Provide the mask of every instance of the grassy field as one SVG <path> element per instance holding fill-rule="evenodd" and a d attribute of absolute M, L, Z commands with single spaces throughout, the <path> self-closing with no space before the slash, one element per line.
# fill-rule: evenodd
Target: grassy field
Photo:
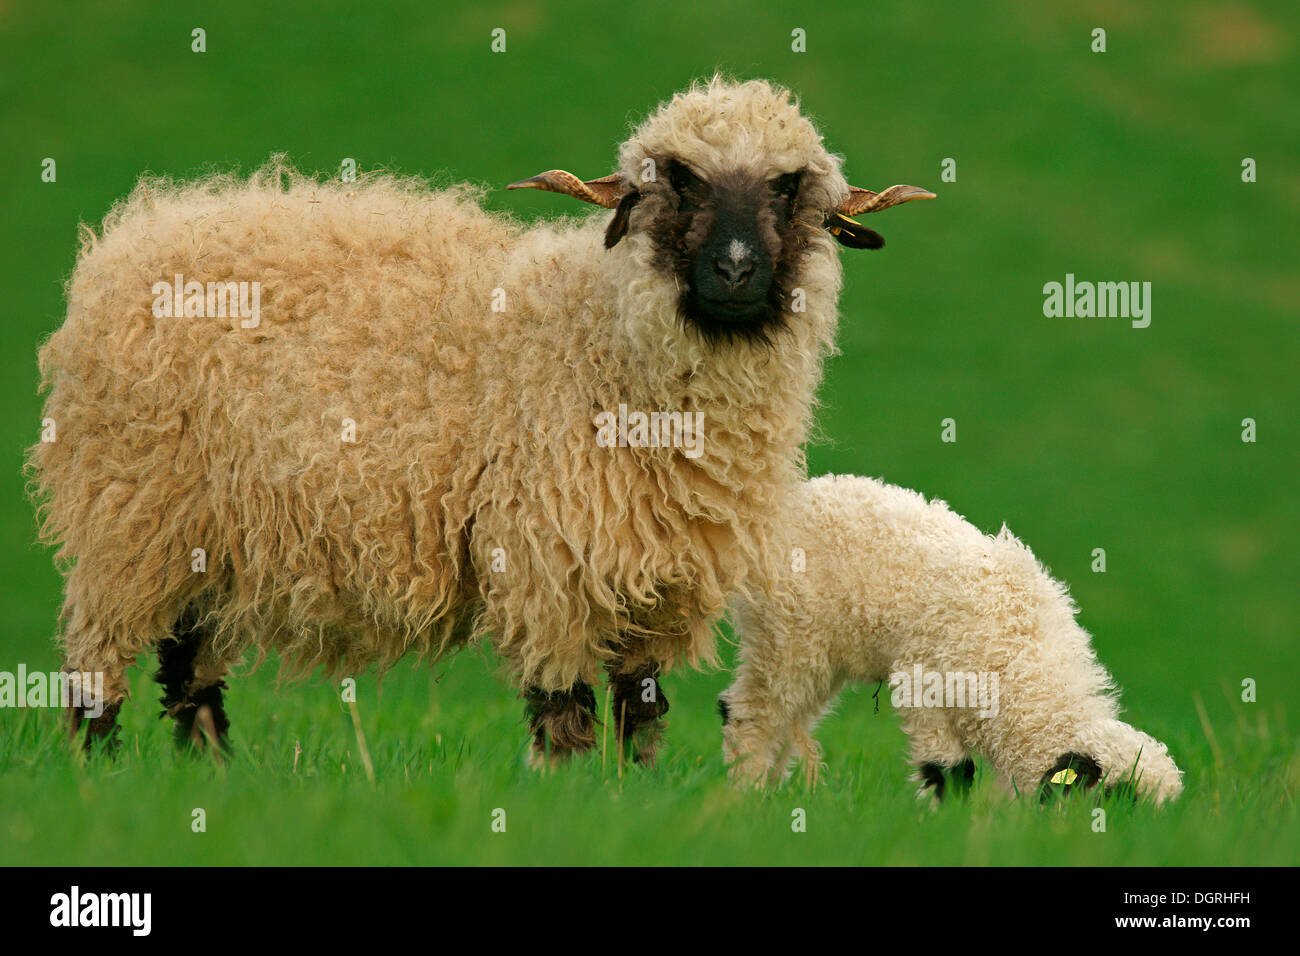
<path fill-rule="evenodd" d="M 1106 833 L 1093 832 L 1090 799 L 1052 808 L 1002 800 L 982 775 L 971 800 L 927 812 L 912 800 L 897 717 L 865 687 L 848 693 L 821 733 L 829 767 L 815 793 L 797 781 L 764 796 L 726 786 L 714 697 L 729 682 L 726 671 L 670 675 L 669 739 L 657 771 L 620 770 L 611 750 L 544 777 L 524 768 L 522 709 L 486 651 L 358 680 L 358 711 L 376 775 L 366 779 L 351 715 L 332 685 L 275 685 L 273 667 L 234 679 L 229 697 L 237 754 L 225 768 L 173 753 L 144 660 L 122 718 L 124 750 L 115 764 L 70 760 L 53 711 L 0 709 L 0 864 L 383 863 L 1294 864 L 1300 856 L 1296 745 L 1298 468 L 1300 192 L 1300 11 L 1282 2 L 1128 5 L 1090 0 L 1043 10 L 1005 1 L 963 5 L 698 2 L 670 19 L 657 4 L 489 2 L 445 13 L 420 3 L 276 5 L 240 1 L 215 4 L 16 3 L 0 6 L 0 174 L 3 375 L 0 426 L 0 671 L 57 668 L 53 631 L 60 585 L 23 493 L 22 450 L 39 436 L 35 349 L 62 320 L 62 285 L 73 263 L 77 222 L 97 222 L 143 170 L 184 176 L 213 168 L 252 168 L 281 150 L 302 167 L 332 174 L 342 161 L 498 186 L 553 166 L 604 175 L 628 124 L 680 86 L 717 68 L 792 85 L 860 186 L 910 182 L 936 189 L 941 198 L 873 221 L 890 242 L 879 254 L 847 251 L 840 355 L 829 364 L 811 471 L 866 473 L 943 498 L 986 531 L 1007 523 L 1071 587 L 1102 659 L 1123 685 L 1127 719 L 1165 741 L 1186 775 L 1184 798 L 1166 809 L 1109 803 Z M 1152 282 L 1152 323 L 1044 317 L 1042 286 L 1065 278 Z M 555 197 L 492 191 L 490 205 L 529 218 L 574 210 Z M 193 28 L 206 29 L 207 53 L 190 52 Z M 507 52 L 492 54 L 490 31 L 506 29 Z M 942 419 L 957 421 L 957 442 L 940 442 Z M 1091 52 L 1093 28 L 1107 30 L 1107 52 Z M 806 30 L 807 53 L 791 52 L 792 29 Z M 1093 548 L 1107 550 L 1106 573 L 1092 573 Z M 1256 420 L 1258 441 L 1242 442 L 1242 419 Z M 1244 158 L 1256 160 L 1258 182 L 1242 182 Z M 943 159 L 956 159 L 956 182 L 941 181 Z M 41 181 L 44 158 L 57 161 L 57 181 Z M 1240 699 L 1245 678 L 1257 682 L 1257 701 Z M 806 810 L 806 832 L 791 830 L 795 809 Z"/>

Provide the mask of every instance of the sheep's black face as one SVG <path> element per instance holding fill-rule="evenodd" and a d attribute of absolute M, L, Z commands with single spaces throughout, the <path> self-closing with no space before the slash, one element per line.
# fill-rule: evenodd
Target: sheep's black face
<path fill-rule="evenodd" d="M 729 340 L 735 337 L 764 340 L 784 325 L 793 277 L 802 249 L 793 218 L 802 173 L 791 173 L 768 180 L 741 172 L 707 182 L 682 162 L 669 161 L 661 165 L 661 185 L 670 192 L 669 212 L 649 227 L 661 267 L 672 272 L 681 291 L 680 307 L 683 317 L 710 340 Z"/>

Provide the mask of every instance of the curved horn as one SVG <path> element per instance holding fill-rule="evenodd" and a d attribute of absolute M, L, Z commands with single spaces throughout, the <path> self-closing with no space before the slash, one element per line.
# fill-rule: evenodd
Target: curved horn
<path fill-rule="evenodd" d="M 851 216 L 879 211 L 904 202 L 921 199 L 930 199 L 937 198 L 935 194 L 922 188 L 906 185 L 894 185 L 879 193 L 856 187 L 850 187 L 850 196 L 837 207 L 837 212 L 845 216 Z"/>
<path fill-rule="evenodd" d="M 509 184 L 506 189 L 531 188 L 565 194 L 586 202 L 609 208 L 616 208 L 625 191 L 625 185 L 621 174 L 615 174 L 585 182 L 573 174 L 563 170 L 550 170 L 525 180 Z"/>

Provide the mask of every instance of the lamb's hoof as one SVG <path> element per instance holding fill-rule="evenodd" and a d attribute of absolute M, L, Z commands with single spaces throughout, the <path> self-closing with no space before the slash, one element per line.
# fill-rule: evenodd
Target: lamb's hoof
<path fill-rule="evenodd" d="M 774 785 L 780 781 L 775 767 L 764 763 L 756 756 L 737 757 L 729 753 L 724 753 L 724 760 L 727 764 L 727 775 L 730 785 L 740 790 L 759 790 Z"/>
<path fill-rule="evenodd" d="M 975 763 L 969 758 L 949 768 L 948 773 L 949 783 L 952 793 L 963 798 L 968 798 L 973 788 L 975 772 Z"/>
<path fill-rule="evenodd" d="M 1073 751 L 1062 755 L 1053 766 L 1043 776 L 1040 782 L 1040 800 L 1045 803 L 1056 797 L 1090 789 L 1098 783 L 1102 774 L 1101 767 L 1090 757 Z"/>
<path fill-rule="evenodd" d="M 1125 777 L 1113 784 L 1108 781 L 1104 788 L 1107 799 L 1115 800 L 1125 800 L 1136 804 L 1141 801 L 1141 792 L 1138 786 L 1138 778 L 1127 774 Z"/>
<path fill-rule="evenodd" d="M 968 758 L 950 767 L 934 762 L 928 762 L 917 767 L 921 786 L 917 796 L 922 797 L 931 792 L 935 802 L 941 802 L 946 798 L 968 796 L 973 785 L 975 767 L 973 761 Z"/>

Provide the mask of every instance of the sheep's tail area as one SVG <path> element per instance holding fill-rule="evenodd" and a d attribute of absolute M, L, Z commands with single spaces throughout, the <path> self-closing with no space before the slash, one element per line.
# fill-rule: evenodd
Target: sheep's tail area
<path fill-rule="evenodd" d="M 423 180 L 363 175 L 354 183 L 319 182 L 294 171 L 277 158 L 247 179 L 226 173 L 187 183 L 147 177 L 106 216 L 101 232 L 82 225 L 77 263 L 67 286 L 67 319 L 39 350 L 41 390 L 46 393 L 42 439 L 26 450 L 25 472 L 42 542 L 52 547 L 67 583 L 58 625 L 69 668 L 105 671 L 109 696 L 124 694 L 123 672 L 139 654 L 164 638 L 187 606 L 200 614 L 217 653 L 233 658 L 243 647 L 280 651 L 283 667 L 295 677 L 321 667 L 329 676 L 386 666 L 410 651 L 436 655 L 469 639 L 477 593 L 466 544 L 470 475 L 438 475 L 436 484 L 417 467 L 385 466 L 385 447 L 308 457 L 293 474 L 268 475 L 263 444 L 280 436 L 258 418 L 257 390 L 277 385 L 271 365 L 253 366 L 249 342 L 313 337 L 321 270 L 296 269 L 291 255 L 344 258 L 372 246 L 399 265 L 449 254 L 427 222 L 456 220 L 465 258 L 502 245 L 515 229 L 474 207 L 474 189 L 458 186 L 431 194 Z M 258 329 L 247 332 L 235 319 L 159 318 L 150 284 L 176 273 L 201 279 L 276 278 L 275 314 Z M 393 431 L 392 443 L 417 448 L 423 461 L 455 459 L 461 428 L 453 418 L 443 437 Z M 335 218 L 306 238 L 288 227 L 323 207 Z M 355 246 L 340 251 L 329 223 L 347 225 Z M 445 348 L 427 361 L 443 361 L 453 376 L 464 358 Z M 367 514 L 346 514 L 348 500 L 367 500 L 380 503 Z M 432 277 L 421 301 L 438 301 L 447 283 Z M 450 288 L 442 311 L 464 308 L 463 293 Z M 322 427 L 308 415 L 290 423 L 294 428 Z M 257 386 L 230 388 L 242 375 Z M 258 230 L 259 243 L 245 241 L 248 229 Z M 428 515 L 430 501 L 446 508 Z"/>

